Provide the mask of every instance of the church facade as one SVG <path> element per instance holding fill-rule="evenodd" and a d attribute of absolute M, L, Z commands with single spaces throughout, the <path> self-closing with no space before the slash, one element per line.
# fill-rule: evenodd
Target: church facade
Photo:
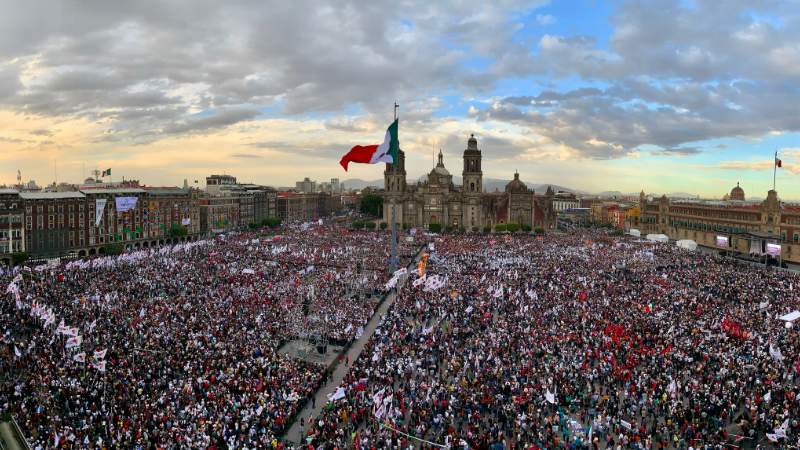
<path fill-rule="evenodd" d="M 428 228 L 432 223 L 469 231 L 477 231 L 494 227 L 499 224 L 515 223 L 536 228 L 550 229 L 556 225 L 556 214 L 553 207 L 554 193 L 550 187 L 544 195 L 537 195 L 522 182 L 517 172 L 503 191 L 484 192 L 482 165 L 482 152 L 478 147 L 477 139 L 472 134 L 463 153 L 462 185 L 454 185 L 452 176 L 445 166 L 442 151 L 438 156 L 438 162 L 425 179 L 414 184 L 407 184 L 404 153 L 401 149 L 396 164 L 387 164 L 384 173 L 384 204 L 382 222 L 391 223 L 393 208 L 396 222 L 403 227 Z"/>

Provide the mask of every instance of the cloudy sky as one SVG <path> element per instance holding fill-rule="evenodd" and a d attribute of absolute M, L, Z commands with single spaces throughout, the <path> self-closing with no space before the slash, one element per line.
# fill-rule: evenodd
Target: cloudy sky
<path fill-rule="evenodd" d="M 800 199 L 800 4 L 798 0 L 485 1 L 347 0 L 325 1 L 203 0 L 0 0 L 0 184 L 13 182 L 18 169 L 41 184 L 54 180 L 56 163 L 59 181 L 77 181 L 92 168 L 112 168 L 115 178 L 130 177 L 152 185 L 174 185 L 213 173 L 229 173 L 243 180 L 280 186 L 304 177 L 381 179 L 383 167 L 354 164 L 346 174 L 337 161 L 351 145 L 378 143 L 391 119 L 393 101 L 400 102 L 400 136 L 411 178 L 430 170 L 432 152 L 441 148 L 451 172 L 461 173 L 460 154 L 470 133 L 475 133 L 483 152 L 485 177 L 510 178 L 515 170 L 533 183 L 553 183 L 591 191 L 610 190 L 659 192 L 685 191 L 718 198 L 739 180 L 747 193 L 763 197 L 772 184 L 772 154 L 779 149 L 785 166 L 779 170 L 778 189 L 783 198 Z"/>

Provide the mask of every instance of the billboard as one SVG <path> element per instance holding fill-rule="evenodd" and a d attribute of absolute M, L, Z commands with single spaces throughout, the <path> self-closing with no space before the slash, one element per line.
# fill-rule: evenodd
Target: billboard
<path fill-rule="evenodd" d="M 781 245 L 779 244 L 767 243 L 766 246 L 766 253 L 773 256 L 780 256 L 781 252 Z"/>
<path fill-rule="evenodd" d="M 720 235 L 716 236 L 716 245 L 720 247 L 729 247 L 729 238 L 726 236 L 718 236 Z"/>

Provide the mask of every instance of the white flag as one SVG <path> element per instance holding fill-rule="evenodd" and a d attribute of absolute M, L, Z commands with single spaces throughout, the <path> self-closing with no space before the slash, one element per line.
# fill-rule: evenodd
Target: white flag
<path fill-rule="evenodd" d="M 85 362 L 86 354 L 84 351 L 73 356 L 73 360 L 76 362 L 83 363 Z"/>
<path fill-rule="evenodd" d="M 22 357 L 22 353 L 20 351 L 17 347 L 18 346 L 14 346 L 14 352 L 17 358 Z"/>
<path fill-rule="evenodd" d="M 334 402 L 340 399 L 345 397 L 345 389 L 342 387 L 338 387 L 336 391 L 333 393 L 328 395 L 329 400 Z"/>
<path fill-rule="evenodd" d="M 75 336 L 69 338 L 66 343 L 66 349 L 68 349 L 75 348 L 80 346 L 82 342 L 82 337 L 80 336 Z"/>
<path fill-rule="evenodd" d="M 550 390 L 548 389 L 545 394 L 545 398 L 548 403 L 554 404 L 556 403 L 555 394 L 548 391 Z"/>
<path fill-rule="evenodd" d="M 775 347 L 774 347 L 772 343 L 770 343 L 769 352 L 770 356 L 776 361 L 782 361 L 784 358 L 779 348 Z"/>
<path fill-rule="evenodd" d="M 107 351 L 107 349 L 102 349 L 104 350 L 99 350 L 94 352 L 93 357 L 95 359 L 104 359 L 106 355 Z"/>
<path fill-rule="evenodd" d="M 103 373 L 107 372 L 106 371 L 106 363 L 105 359 L 100 361 L 92 361 L 89 365 L 93 368 Z"/>

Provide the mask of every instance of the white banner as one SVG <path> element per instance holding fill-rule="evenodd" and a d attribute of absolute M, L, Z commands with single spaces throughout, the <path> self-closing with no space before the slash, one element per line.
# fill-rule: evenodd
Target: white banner
<path fill-rule="evenodd" d="M 115 204 L 117 212 L 122 213 L 132 209 L 136 206 L 138 197 L 115 197 Z"/>
<path fill-rule="evenodd" d="M 191 223 L 191 219 L 189 218 L 183 218 L 181 222 L 182 225 L 186 226 L 190 224 Z"/>
<path fill-rule="evenodd" d="M 95 226 L 99 226 L 103 215 L 105 206 L 107 201 L 106 199 L 100 198 L 96 199 L 95 222 Z"/>

